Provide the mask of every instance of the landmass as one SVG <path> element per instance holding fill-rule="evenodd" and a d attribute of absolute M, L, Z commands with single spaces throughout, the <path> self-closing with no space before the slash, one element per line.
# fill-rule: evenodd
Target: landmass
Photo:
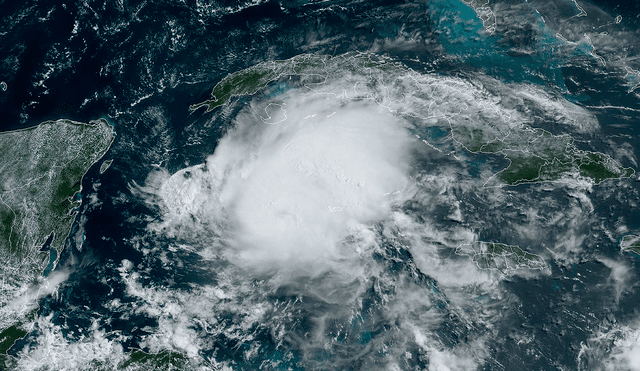
<path fill-rule="evenodd" d="M 494 33 L 497 27 L 496 17 L 489 5 L 489 0 L 462 0 L 462 2 L 471 7 L 482 22 L 485 29 L 488 33 Z"/>
<path fill-rule="evenodd" d="M 484 186 L 518 185 L 524 183 L 561 181 L 585 181 L 598 184 L 606 180 L 630 177 L 635 173 L 635 169 L 623 167 L 606 154 L 578 149 L 569 135 L 554 135 L 547 131 L 510 119 L 510 113 L 501 111 L 484 91 L 461 79 L 417 73 L 405 65 L 386 57 L 365 53 L 350 52 L 339 56 L 304 54 L 285 60 L 265 62 L 228 75 L 214 86 L 211 99 L 189 106 L 193 110 L 205 107 L 207 112 L 230 102 L 233 97 L 255 94 L 277 80 L 285 81 L 284 77 L 299 76 L 302 80 L 301 86 L 320 94 L 331 94 L 348 99 L 370 99 L 394 113 L 421 120 L 424 127 L 445 125 L 453 140 L 469 152 L 502 155 L 511 163 L 486 182 Z M 485 0 L 475 0 L 464 2 L 479 9 L 487 5 Z"/>
<path fill-rule="evenodd" d="M 164 351 L 156 354 L 154 353 L 148 353 L 138 349 L 134 349 L 128 354 L 128 358 L 120 364 L 118 368 L 120 369 L 153 370 L 188 370 L 205 369 L 203 360 L 199 364 L 195 364 L 196 361 L 178 352 Z"/>
<path fill-rule="evenodd" d="M 239 71 L 228 75 L 215 85 L 212 92 L 212 98 L 203 102 L 189 106 L 191 110 L 196 110 L 202 107 L 206 107 L 206 113 L 210 112 L 217 107 L 229 103 L 232 97 L 247 95 L 252 95 L 264 88 L 270 83 L 284 76 L 291 75 L 311 75 L 316 74 L 320 77 L 326 76 L 328 72 L 327 68 L 338 67 L 339 64 L 352 63 L 349 57 L 345 58 L 331 57 L 327 55 L 303 54 L 287 60 L 280 60 L 261 63 L 244 70 Z M 347 70 L 352 70 L 358 67 L 354 66 Z M 358 57 L 356 54 L 350 57 Z"/>
<path fill-rule="evenodd" d="M 40 272 L 46 265 L 49 250 L 41 251 L 44 244 L 50 238 L 50 247 L 60 253 L 75 216 L 74 210 L 81 202 L 74 197 L 81 189 L 81 180 L 88 169 L 103 156 L 110 146 L 114 136 L 112 127 L 104 120 L 95 121 L 91 124 L 78 123 L 67 120 L 45 122 L 33 128 L 8 132 L 0 133 L 0 188 L 0 255 L 5 263 L 10 260 L 20 263 L 12 266 L 17 269 L 32 261 L 36 261 Z"/>
<path fill-rule="evenodd" d="M 638 255 L 640 255 L 640 236 L 632 235 L 627 235 L 622 238 L 622 239 L 620 243 L 621 250 L 625 251 L 629 251 L 634 253 Z"/>
<path fill-rule="evenodd" d="M 104 161 L 101 165 L 99 170 L 100 174 L 104 173 L 111 165 L 113 161 L 113 159 L 109 159 L 109 160 Z"/>
<path fill-rule="evenodd" d="M 624 168 L 609 156 L 601 153 L 580 150 L 576 148 L 571 137 L 567 135 L 554 135 L 542 129 L 534 128 L 524 124 L 513 127 L 502 133 L 491 129 L 492 123 L 481 123 L 470 126 L 452 126 L 452 133 L 455 140 L 472 153 L 478 153 L 501 154 L 510 161 L 510 165 L 496 174 L 495 178 L 505 184 L 510 185 L 517 185 L 523 183 L 550 181 L 556 181 L 569 178 L 581 178 L 598 184 L 608 179 L 630 177 L 636 172 L 631 168 Z M 486 129 L 478 127 L 484 124 Z"/>
<path fill-rule="evenodd" d="M 575 6 L 579 12 L 578 14 L 573 17 L 582 17 L 587 16 L 587 12 L 584 9 L 584 8 L 579 5 L 576 0 L 572 0 Z"/>
<path fill-rule="evenodd" d="M 13 325 L 0 331 L 0 370 L 7 370 L 15 368 L 15 359 L 7 355 L 7 351 L 15 344 L 15 342 L 25 337 L 28 333 L 29 324 L 34 320 L 38 309 L 31 309 L 26 315 L 17 318 Z"/>
<path fill-rule="evenodd" d="M 0 275 L 3 283 L 0 289 L 0 354 L 4 354 L 16 339 L 25 335 L 22 320 L 26 318 L 22 312 L 29 309 L 27 304 L 9 305 L 28 293 L 32 286 L 41 284 L 45 270 L 51 271 L 64 246 L 64 242 L 69 234 L 77 209 L 81 202 L 78 197 L 84 175 L 108 150 L 115 136 L 112 126 L 105 120 L 93 121 L 90 125 L 67 120 L 46 121 L 35 127 L 0 133 L 0 226 Z"/>
<path fill-rule="evenodd" d="M 499 243 L 477 241 L 470 244 L 463 244 L 457 247 L 455 251 L 456 255 L 463 255 L 468 256 L 482 269 L 494 269 L 506 275 L 512 273 L 521 268 L 538 269 L 543 269 L 547 268 L 547 264 L 540 256 L 524 251 L 520 247 L 513 245 L 507 245 Z"/>

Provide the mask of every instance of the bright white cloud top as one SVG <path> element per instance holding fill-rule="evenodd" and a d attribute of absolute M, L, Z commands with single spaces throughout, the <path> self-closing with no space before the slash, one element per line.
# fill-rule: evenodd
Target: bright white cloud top
<path fill-rule="evenodd" d="M 281 97 L 286 118 L 274 125 L 266 124 L 261 119 L 261 106 L 248 107 L 236 119 L 234 128 L 219 143 L 214 154 L 204 164 L 182 170 L 172 176 L 162 187 L 161 195 L 167 206 L 170 219 L 187 220 L 191 214 L 206 220 L 224 220 L 225 226 L 221 233 L 229 238 L 229 256 L 259 269 L 268 268 L 271 263 L 304 264 L 304 271 L 322 266 L 324 260 L 337 260 L 356 254 L 366 248 L 365 230 L 372 224 L 389 218 L 392 207 L 411 197 L 412 187 L 408 177 L 414 150 L 419 141 L 410 135 L 403 120 L 370 100 L 356 101 L 333 96 L 295 90 Z M 360 244 L 349 243 L 355 238 Z"/>

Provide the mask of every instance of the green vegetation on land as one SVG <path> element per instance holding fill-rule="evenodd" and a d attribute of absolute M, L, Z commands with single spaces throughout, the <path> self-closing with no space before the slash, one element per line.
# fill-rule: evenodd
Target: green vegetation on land
<path fill-rule="evenodd" d="M 451 124 L 453 138 L 468 150 L 475 153 L 481 153 L 501 154 L 510 161 L 510 165 L 496 175 L 497 179 L 506 185 L 515 185 L 523 183 L 560 180 L 564 178 L 578 178 L 591 179 L 596 185 L 608 179 L 629 177 L 636 172 L 631 168 L 623 168 L 614 160 L 605 154 L 580 150 L 576 148 L 571 137 L 567 135 L 554 135 L 542 129 L 534 128 L 524 124 L 511 127 L 507 132 L 498 133 L 493 129 L 491 124 L 483 123 L 473 126 L 465 121 L 468 126 L 457 123 Z M 489 138 L 485 138 L 488 131 L 494 134 Z"/>
<path fill-rule="evenodd" d="M 540 256 L 526 252 L 517 246 L 489 242 L 477 241 L 471 244 L 464 244 L 457 247 L 455 251 L 456 254 L 469 256 L 481 269 L 494 269 L 504 274 L 508 274 L 522 267 L 533 269 L 542 269 L 546 268 L 545 262 Z"/>
<path fill-rule="evenodd" d="M 191 369 L 192 363 L 186 356 L 179 353 L 166 351 L 157 354 L 147 353 L 141 350 L 135 349 L 129 354 L 129 358 L 120 365 L 120 368 L 128 368 L 148 370 L 186 370 Z"/>
<path fill-rule="evenodd" d="M 467 149 L 472 152 L 476 152 L 481 151 L 486 144 L 485 140 L 483 140 L 484 132 L 479 128 L 470 128 L 466 126 L 457 126 L 453 128 L 454 136 L 465 143 Z"/>
<path fill-rule="evenodd" d="M 472 88 L 457 80 L 415 73 L 406 66 L 386 58 L 365 53 L 352 52 L 337 56 L 306 54 L 283 60 L 261 63 L 247 69 L 230 74 L 215 85 L 212 92 L 212 99 L 190 106 L 193 110 L 207 106 L 207 112 L 230 101 L 233 96 L 254 94 L 271 82 L 288 75 L 313 76 L 317 82 L 306 86 L 315 91 L 361 99 L 370 99 L 393 112 L 416 118 L 446 118 L 454 140 L 472 153 L 502 154 L 512 163 L 507 167 L 490 180 L 498 185 L 517 185 L 523 183 L 577 179 L 590 180 L 597 184 L 608 179 L 628 177 L 634 174 L 634 169 L 621 167 L 616 161 L 604 154 L 579 150 L 575 146 L 571 137 L 567 135 L 554 135 L 544 130 L 512 122 L 505 118 L 509 114 L 496 114 L 491 102 L 477 101 Z M 489 9 L 485 0 L 465 1 L 477 11 Z M 322 84 L 329 80 L 333 84 Z"/>
<path fill-rule="evenodd" d="M 101 165 L 99 170 L 100 174 L 104 173 L 111 165 L 113 161 L 113 159 L 109 159 L 109 160 L 104 161 Z"/>
<path fill-rule="evenodd" d="M 76 195 L 81 189 L 82 178 L 89 168 L 103 156 L 110 146 L 114 137 L 113 128 L 104 120 L 95 121 L 91 124 L 78 123 L 66 120 L 44 122 L 33 128 L 0 133 L 0 258 L 2 262 L 0 269 L 0 308 L 4 307 L 28 286 L 40 284 L 44 270 L 49 263 L 50 249 L 54 249 L 59 257 L 75 217 L 75 210 L 79 205 Z M 4 353 L 16 340 L 26 335 L 18 312 L 3 309 L 0 313 L 0 354 Z M 11 362 L 10 357 L 2 356 L 0 362 Z"/>
<path fill-rule="evenodd" d="M 471 7 L 475 12 L 478 17 L 482 22 L 486 30 L 491 33 L 495 32 L 496 26 L 496 18 L 489 5 L 489 0 L 462 0 L 465 4 Z"/>
<path fill-rule="evenodd" d="M 18 340 L 22 338 L 27 335 L 27 331 L 21 328 L 19 323 L 14 325 L 0 332 L 0 355 L 6 355 L 6 353 L 13 344 Z"/>
<path fill-rule="evenodd" d="M 14 317 L 14 324 L 0 331 L 0 370 L 8 369 L 12 369 L 15 364 L 15 359 L 12 357 L 7 355 L 8 350 L 15 344 L 15 342 L 23 338 L 28 334 L 27 325 L 34 320 L 37 310 L 35 309 L 28 312 L 19 319 Z M 5 368 L 2 367 L 3 364 Z"/>
<path fill-rule="evenodd" d="M 326 55 L 305 54 L 294 57 L 290 59 L 264 62 L 251 67 L 228 75 L 214 86 L 211 99 L 190 106 L 191 111 L 204 107 L 208 113 L 219 106 L 228 104 L 232 97 L 254 94 L 271 82 L 288 75 L 301 75 L 325 77 L 332 71 L 348 72 L 354 74 L 361 74 L 365 69 L 376 68 L 383 72 L 398 71 L 399 64 L 386 61 L 374 61 L 369 54 L 353 52 L 333 57 Z"/>
<path fill-rule="evenodd" d="M 263 63 L 252 67 L 229 75 L 214 86 L 212 93 L 212 99 L 190 106 L 191 110 L 195 110 L 207 106 L 206 112 L 210 112 L 216 107 L 227 104 L 233 96 L 248 95 L 254 94 L 264 87 L 270 82 L 275 80 L 279 77 L 286 73 L 293 74 L 292 66 L 284 61 L 279 61 L 276 63 Z"/>
<path fill-rule="evenodd" d="M 98 120 L 89 125 L 65 120 L 60 120 L 55 122 L 45 122 L 35 127 L 22 130 L 0 133 L 0 218 L 2 222 L 0 240 L 0 255 L 5 259 L 21 261 L 35 260 L 46 265 L 49 253 L 38 251 L 50 234 L 55 234 L 51 246 L 60 253 L 75 215 L 73 211 L 80 203 L 74 199 L 76 193 L 80 191 L 82 178 L 88 169 L 103 156 L 111 144 L 114 136 L 112 127 L 105 120 Z"/>
<path fill-rule="evenodd" d="M 629 251 L 634 253 L 638 255 L 640 255 L 640 236 L 632 235 L 628 235 L 623 237 L 621 241 L 620 246 L 623 251 Z"/>
<path fill-rule="evenodd" d="M 546 162 L 544 158 L 540 158 L 532 154 L 513 151 L 504 151 L 505 155 L 511 162 L 510 166 L 498 174 L 500 179 L 507 184 L 515 185 L 520 183 L 534 181 L 539 178 L 540 170 Z"/>

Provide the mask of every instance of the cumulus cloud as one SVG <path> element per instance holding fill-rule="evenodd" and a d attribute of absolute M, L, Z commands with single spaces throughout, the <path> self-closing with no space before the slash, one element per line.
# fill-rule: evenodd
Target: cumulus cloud
<path fill-rule="evenodd" d="M 433 349 L 431 353 L 429 368 L 429 371 L 458 371 L 475 369 L 479 366 L 476 359 L 471 355 L 459 351 L 454 353 L 446 350 L 437 350 Z"/>
<path fill-rule="evenodd" d="M 64 337 L 62 328 L 52 323 L 53 314 L 46 317 L 39 317 L 36 323 L 38 336 L 36 342 L 25 347 L 19 355 L 18 370 L 39 370 L 44 369 L 51 370 L 56 369 L 63 370 L 86 369 L 94 367 L 97 362 L 103 364 L 105 368 L 116 369 L 119 363 L 125 359 L 124 351 L 120 343 L 124 338 L 120 335 L 107 337 L 104 331 L 98 328 L 98 322 L 94 320 L 91 328 L 86 335 L 82 335 L 79 341 L 73 343 Z"/>
<path fill-rule="evenodd" d="M 640 371 L 640 322 L 636 321 L 629 324 L 619 324 L 605 331 L 598 331 L 594 335 L 588 342 L 581 345 L 581 349 L 578 356 L 578 370 L 595 369 L 609 371 Z"/>
<path fill-rule="evenodd" d="M 460 347 L 452 349 L 438 348 L 415 326 L 411 331 L 416 343 L 428 352 L 429 356 L 429 362 L 428 371 L 460 371 L 477 369 L 484 357 L 486 357 L 486 348 L 482 341 L 475 341 Z"/>
<path fill-rule="evenodd" d="M 601 262 L 611 270 L 609 280 L 612 284 L 615 290 L 616 294 L 616 301 L 620 299 L 621 294 L 626 290 L 630 288 L 628 283 L 632 277 L 632 269 L 624 263 L 606 258 L 602 257 L 598 259 Z"/>
<path fill-rule="evenodd" d="M 609 360 L 606 364 L 606 370 L 617 370 L 640 371 L 640 331 L 637 327 L 628 329 L 624 334 L 622 338 L 615 341 L 615 347 Z"/>
<path fill-rule="evenodd" d="M 599 122 L 593 113 L 588 110 L 565 99 L 565 98 L 553 96 L 540 88 L 533 85 L 520 85 L 515 91 L 515 95 L 523 101 L 528 103 L 534 108 L 538 109 L 535 113 L 543 115 L 544 118 L 560 124 L 568 125 L 578 132 L 592 134 L 600 130 L 600 126 Z M 517 102 L 518 98 L 510 98 Z"/>

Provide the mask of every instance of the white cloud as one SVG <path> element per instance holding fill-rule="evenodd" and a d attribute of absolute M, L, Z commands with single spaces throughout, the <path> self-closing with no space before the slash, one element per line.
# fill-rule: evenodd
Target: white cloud
<path fill-rule="evenodd" d="M 611 357 L 607 363 L 606 361 L 606 370 L 619 370 L 640 371 L 640 330 L 636 328 L 628 328 L 624 333 L 622 338 L 615 341 L 615 347 L 612 352 Z"/>
<path fill-rule="evenodd" d="M 25 314 L 37 308 L 38 300 L 48 295 L 52 294 L 57 296 L 59 286 L 62 282 L 66 281 L 69 275 L 68 271 L 58 270 L 53 272 L 47 277 L 42 279 L 41 283 L 31 286 L 19 295 L 8 302 L 7 305 L 0 309 L 0 315 L 4 315 L 8 313 L 15 317 Z"/>
<path fill-rule="evenodd" d="M 86 335 L 82 335 L 78 341 L 70 341 L 63 336 L 61 328 L 51 322 L 53 314 L 46 317 L 40 317 L 37 321 L 37 335 L 36 342 L 25 347 L 19 355 L 18 368 L 22 370 L 70 370 L 89 369 L 98 362 L 110 369 L 116 369 L 118 364 L 126 358 L 120 342 L 125 339 L 120 335 L 107 337 L 104 331 L 98 328 L 98 323 L 94 320 L 93 324 Z"/>
<path fill-rule="evenodd" d="M 411 332 L 414 337 L 414 341 L 421 347 L 428 352 L 429 358 L 429 371 L 463 371 L 476 369 L 481 364 L 483 359 L 487 356 L 486 348 L 482 341 L 474 341 L 467 344 L 452 349 L 448 349 L 440 347 L 419 329 L 416 327 L 412 327 Z"/>
<path fill-rule="evenodd" d="M 582 344 L 578 357 L 578 370 L 585 370 L 622 371 L 640 371 L 640 322 L 637 321 L 630 324 L 617 324 L 610 328 L 596 333 L 586 344 Z"/>
<path fill-rule="evenodd" d="M 387 218 L 392 206 L 412 196 L 412 189 L 407 175 L 411 161 L 411 150 L 417 141 L 409 135 L 400 119 L 372 101 L 351 101 L 328 94 L 304 93 L 297 91 L 286 99 L 286 105 L 279 106 L 287 112 L 276 124 L 265 124 L 258 105 L 252 110 L 246 110 L 237 117 L 235 129 L 221 140 L 214 153 L 205 164 L 182 170 L 166 179 L 162 172 L 152 182 L 163 181 L 160 193 L 168 210 L 163 228 L 174 222 L 187 223 L 194 219 L 200 224 L 209 222 L 212 229 L 225 220 L 218 233 L 226 235 L 226 256 L 237 264 L 259 271 L 296 266 L 306 274 L 334 267 L 337 260 L 356 258 L 367 245 L 367 226 Z M 354 246 L 344 242 L 347 237 L 363 242 L 365 246 Z"/>
<path fill-rule="evenodd" d="M 628 282 L 632 277 L 632 269 L 628 266 L 622 262 L 617 261 L 607 258 L 602 257 L 597 259 L 611 270 L 609 280 L 615 289 L 616 295 L 616 301 L 620 299 L 621 294 L 627 289 L 629 289 Z"/>
<path fill-rule="evenodd" d="M 430 354 L 429 371 L 463 371 L 476 369 L 479 366 L 476 359 L 470 354 L 465 354 L 463 351 L 453 352 L 445 350 L 439 350 L 433 349 Z"/>
<path fill-rule="evenodd" d="M 456 123 L 486 118 L 501 124 L 494 135 L 505 135 L 513 125 L 524 121 L 521 112 L 502 106 L 498 96 L 464 80 L 412 74 L 401 79 L 378 102 L 368 98 L 367 86 L 347 81 L 319 85 L 315 91 L 299 89 L 265 101 L 253 101 L 236 117 L 233 128 L 218 144 L 215 151 L 204 164 L 188 167 L 171 175 L 163 170 L 153 172 L 144 186 L 133 186 L 131 190 L 162 209 L 162 221 L 150 225 L 150 230 L 179 238 L 172 251 L 182 248 L 212 261 L 229 263 L 216 272 L 219 287 L 194 287 L 189 291 L 164 290 L 158 287 L 142 287 L 132 267 L 123 263 L 122 272 L 130 295 L 140 298 L 134 310 L 158 319 L 158 329 L 144 339 L 145 346 L 154 351 L 174 348 L 193 356 L 210 347 L 200 327 L 211 336 L 222 333 L 228 338 L 250 341 L 245 331 L 258 323 L 269 328 L 277 342 L 287 339 L 309 352 L 334 345 L 323 331 L 328 319 L 339 321 L 362 306 L 362 294 L 374 282 L 394 289 L 376 288 L 389 320 L 401 329 L 392 335 L 407 343 L 418 344 L 427 352 L 432 370 L 473 369 L 485 362 L 484 339 L 490 336 L 501 314 L 496 303 L 513 302 L 500 286 L 500 274 L 480 269 L 471 259 L 451 255 L 456 246 L 478 240 L 478 231 L 444 219 L 468 220 L 460 195 L 483 183 L 454 175 L 422 171 L 411 156 L 429 153 L 413 150 L 420 142 L 407 134 L 406 117 L 434 119 L 425 125 L 442 125 L 446 116 Z M 525 209 L 528 223 L 520 232 L 532 240 L 557 222 L 562 233 L 547 238 L 565 261 L 581 250 L 584 237 L 580 228 L 591 206 L 588 197 L 576 190 L 571 207 L 545 219 L 545 211 Z M 309 315 L 310 323 L 318 324 L 309 338 L 290 340 L 300 335 L 284 329 L 284 318 L 275 318 L 275 304 L 261 296 L 283 288 L 334 306 L 335 319 L 326 314 Z M 433 296 L 405 278 L 403 271 L 390 277 L 373 257 L 373 252 L 386 254 L 382 240 L 398 241 L 397 250 L 407 249 L 414 260 L 406 267 L 435 280 L 448 307 L 441 311 L 433 306 Z M 448 310 L 456 314 L 461 326 L 480 325 L 487 333 L 472 336 L 471 345 L 445 346 L 435 334 Z M 510 197 L 508 189 L 483 189 L 483 202 L 490 204 L 502 203 Z M 545 96 L 528 100 L 535 105 L 551 104 L 559 116 L 573 112 L 568 105 Z M 419 217 L 402 211 L 403 202 L 410 200 L 423 208 Z M 216 314 L 226 310 L 239 321 L 231 325 L 217 321 Z M 169 253 L 148 254 L 171 266 Z M 399 345 L 389 351 L 390 358 L 402 359 Z M 423 335 L 414 337 L 400 332 L 411 328 Z M 262 282 L 259 288 L 252 287 L 255 278 Z M 429 212 L 439 208 L 438 220 Z M 282 308 L 281 317 L 293 315 Z M 500 84 L 500 92 L 511 89 Z M 591 120 L 589 130 L 598 129 Z M 490 298 L 492 305 L 480 298 Z"/>

